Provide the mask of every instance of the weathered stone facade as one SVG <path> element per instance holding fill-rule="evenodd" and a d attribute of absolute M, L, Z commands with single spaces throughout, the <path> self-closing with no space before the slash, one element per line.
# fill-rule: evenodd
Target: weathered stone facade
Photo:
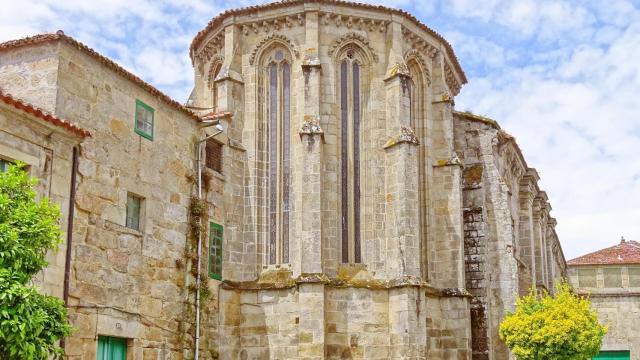
<path fill-rule="evenodd" d="M 571 285 L 581 295 L 589 297 L 592 308 L 596 310 L 602 323 L 608 327 L 608 331 L 603 340 L 602 351 L 607 352 L 611 351 L 628 352 L 632 360 L 640 360 L 640 295 L 640 242 L 623 240 L 620 244 L 573 259 L 568 262 L 568 273 Z"/>
<path fill-rule="evenodd" d="M 455 111 L 453 99 L 467 80 L 449 44 L 439 35 L 403 11 L 337 1 L 291 1 L 227 12 L 217 17 L 194 39 L 191 49 L 196 81 L 188 106 L 204 118 L 220 118 L 226 130 L 215 138 L 224 144 L 221 172 L 204 169 L 205 219 L 224 227 L 221 280 L 209 278 L 202 307 L 200 354 L 201 358 L 244 359 L 508 359 L 508 352 L 497 336 L 497 327 L 506 310 L 514 308 L 516 295 L 534 286 L 553 290 L 553 280 L 565 275 L 565 265 L 545 193 L 538 189 L 536 170 L 528 168 L 516 143 L 494 121 Z M 98 335 L 126 338 L 133 359 L 180 359 L 194 356 L 195 214 L 196 143 L 205 136 L 200 118 L 129 73 L 62 33 L 0 44 L 0 85 L 2 89 L 90 130 L 93 137 L 81 141 L 73 232 L 69 303 L 72 322 L 80 329 L 65 343 L 69 359 L 94 359 Z M 155 109 L 153 136 L 145 139 L 134 131 L 136 99 Z M 135 231 L 124 226 L 127 196 L 130 192 L 143 199 L 142 227 Z M 203 272 L 210 266 L 205 245 Z"/>

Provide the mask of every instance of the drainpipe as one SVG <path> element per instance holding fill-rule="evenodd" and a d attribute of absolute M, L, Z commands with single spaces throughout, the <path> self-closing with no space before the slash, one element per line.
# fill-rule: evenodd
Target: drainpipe
<path fill-rule="evenodd" d="M 201 276 L 201 263 L 202 241 L 202 234 L 199 233 L 197 248 L 197 264 L 195 309 L 196 315 L 195 346 L 194 360 L 199 360 L 200 327 L 200 298 Z M 202 199 L 202 145 L 208 140 L 218 135 L 223 132 L 223 128 L 218 119 L 211 121 L 202 121 L 205 125 L 202 127 L 215 126 L 218 131 L 198 141 L 196 148 L 197 178 L 197 196 L 199 203 Z M 201 215 L 198 219 L 197 224 L 198 228 L 201 228 Z"/>
<path fill-rule="evenodd" d="M 73 229 L 73 224 L 75 209 L 76 185 L 76 178 L 78 166 L 78 147 L 74 145 L 72 152 L 72 167 L 70 183 L 70 192 L 68 209 L 67 232 L 66 246 L 65 267 L 64 273 L 63 296 L 65 307 L 68 307 L 68 303 L 70 284 L 70 273 L 72 249 Z M 65 339 L 61 339 L 61 346 L 64 350 L 65 344 Z"/>

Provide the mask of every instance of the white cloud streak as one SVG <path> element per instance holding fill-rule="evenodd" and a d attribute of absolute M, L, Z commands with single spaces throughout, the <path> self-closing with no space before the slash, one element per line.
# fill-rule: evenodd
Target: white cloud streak
<path fill-rule="evenodd" d="M 389 0 L 383 4 L 406 9 L 443 34 L 451 41 L 470 81 L 457 100 L 458 108 L 493 117 L 518 139 L 530 166 L 536 167 L 542 175 L 542 186 L 548 192 L 558 224 L 558 231 L 568 258 L 611 245 L 622 235 L 640 240 L 640 115 L 640 61 L 640 12 L 638 4 L 628 0 L 613 0 L 602 6 L 601 0 L 484 0 L 481 7 L 476 0 L 429 1 Z M 212 17 L 225 8 L 246 6 L 266 1 L 183 0 L 179 4 L 169 0 L 156 1 L 11 0 L 3 2 L 3 10 L 0 14 L 0 41 L 61 29 L 108 56 L 180 101 L 185 101 L 192 87 L 192 71 L 187 49 L 191 39 Z M 380 1 L 365 0 L 375 4 Z"/>

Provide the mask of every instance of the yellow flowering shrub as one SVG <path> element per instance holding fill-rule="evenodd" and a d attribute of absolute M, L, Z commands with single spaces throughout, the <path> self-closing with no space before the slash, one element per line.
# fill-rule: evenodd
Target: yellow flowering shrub
<path fill-rule="evenodd" d="M 547 293 L 539 295 L 532 291 L 528 294 L 518 299 L 516 311 L 507 315 L 500 326 L 499 333 L 500 337 L 507 345 L 518 360 L 588 360 L 597 355 L 602 344 L 602 340 L 607 331 L 607 327 L 601 324 L 598 319 L 595 311 L 591 309 L 589 300 L 580 297 L 573 293 L 566 282 L 562 282 L 557 285 L 558 290 L 554 298 Z"/>

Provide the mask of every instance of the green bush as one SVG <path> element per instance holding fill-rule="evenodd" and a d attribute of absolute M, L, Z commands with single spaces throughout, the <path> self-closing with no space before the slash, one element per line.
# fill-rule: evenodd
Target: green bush
<path fill-rule="evenodd" d="M 515 312 L 507 315 L 500 326 L 499 334 L 518 360 L 588 360 L 597 355 L 602 344 L 602 340 L 608 329 L 598 321 L 596 312 L 590 308 L 590 301 L 574 294 L 566 282 L 562 282 L 557 285 L 558 290 L 554 298 L 547 293 L 539 296 L 533 291 L 517 300 L 517 307 Z"/>
<path fill-rule="evenodd" d="M 0 359 L 47 359 L 51 356 L 62 356 L 62 350 L 55 344 L 62 338 L 69 335 L 72 329 L 68 323 L 66 309 L 63 302 L 58 298 L 41 294 L 30 282 L 34 275 L 47 265 L 46 254 L 48 250 L 56 250 L 61 241 L 61 233 L 59 227 L 60 212 L 57 206 L 49 203 L 48 198 L 37 201 L 34 186 L 38 181 L 29 178 L 22 168 L 22 163 L 8 167 L 8 171 L 0 174 Z"/>

